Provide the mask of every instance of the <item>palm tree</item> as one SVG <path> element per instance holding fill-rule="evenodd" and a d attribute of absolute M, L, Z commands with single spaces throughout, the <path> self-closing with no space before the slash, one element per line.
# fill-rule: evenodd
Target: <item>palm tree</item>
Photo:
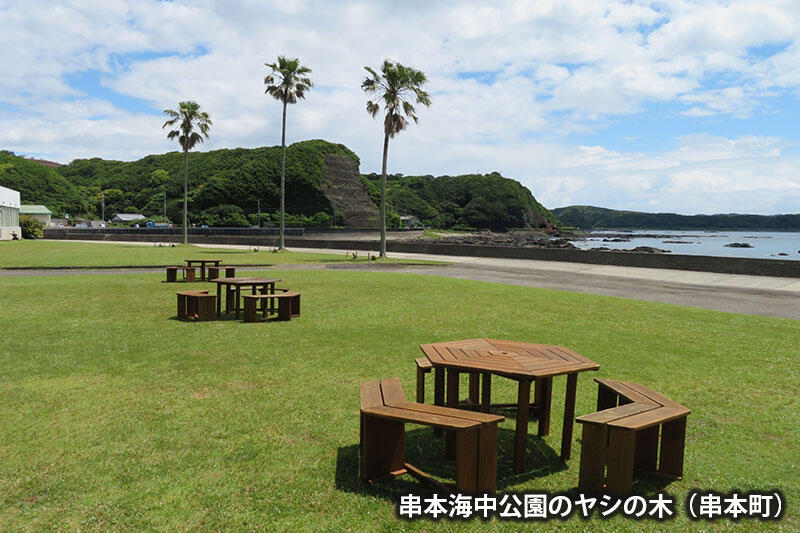
<path fill-rule="evenodd" d="M 313 87 L 313 83 L 306 75 L 310 73 L 311 69 L 301 65 L 298 58 L 289 59 L 284 56 L 279 56 L 277 63 L 264 63 L 272 71 L 264 77 L 264 82 L 267 86 L 265 92 L 283 103 L 282 124 L 282 148 L 280 194 L 280 218 L 279 249 L 284 250 L 284 235 L 285 225 L 284 221 L 285 209 L 285 173 L 286 145 L 285 141 L 287 104 L 295 104 L 298 99 L 304 99 L 305 93 Z"/>
<path fill-rule="evenodd" d="M 368 113 L 375 117 L 380 109 L 380 102 L 383 102 L 386 113 L 384 121 L 384 138 L 382 168 L 381 198 L 380 211 L 381 224 L 380 247 L 380 257 L 385 260 L 386 254 L 386 185 L 388 149 L 389 139 L 393 137 L 408 126 L 408 116 L 417 124 L 418 118 L 413 105 L 406 99 L 413 96 L 417 104 L 430 105 L 429 94 L 420 88 L 427 81 L 425 74 L 421 71 L 385 60 L 381 68 L 381 75 L 369 67 L 363 67 L 371 75 L 365 79 L 361 86 L 366 93 L 378 96 L 375 100 L 368 100 L 366 106 Z"/>
<path fill-rule="evenodd" d="M 170 130 L 166 136 L 171 140 L 177 138 L 180 145 L 184 152 L 184 198 L 183 221 L 183 245 L 188 244 L 187 218 L 188 196 L 188 153 L 198 142 L 202 143 L 204 139 L 209 137 L 208 132 L 212 122 L 207 112 L 201 112 L 199 104 L 193 101 L 184 101 L 179 103 L 177 110 L 169 109 L 162 111 L 171 118 L 165 122 L 161 129 L 179 124 L 178 129 Z M 194 131 L 195 125 L 200 132 Z"/>

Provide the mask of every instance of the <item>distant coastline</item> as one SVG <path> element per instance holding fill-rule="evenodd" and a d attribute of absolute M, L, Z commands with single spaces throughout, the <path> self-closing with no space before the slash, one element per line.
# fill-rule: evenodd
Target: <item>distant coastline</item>
<path fill-rule="evenodd" d="M 759 215 L 743 214 L 683 215 L 672 213 L 651 213 L 616 210 L 592 206 L 570 206 L 551 210 L 562 226 L 584 230 L 612 230 L 616 231 L 635 230 L 705 231 L 757 231 L 780 232 L 800 232 L 800 214 Z"/>

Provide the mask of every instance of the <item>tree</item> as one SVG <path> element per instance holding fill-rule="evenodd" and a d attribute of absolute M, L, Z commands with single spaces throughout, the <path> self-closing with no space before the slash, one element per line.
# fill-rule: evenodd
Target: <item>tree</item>
<path fill-rule="evenodd" d="M 179 103 L 177 110 L 168 109 L 163 112 L 170 117 L 161 128 L 172 127 L 179 123 L 178 129 L 170 130 L 167 135 L 169 140 L 177 138 L 180 145 L 184 152 L 184 192 L 183 215 L 183 244 L 188 244 L 188 233 L 187 229 L 188 219 L 187 213 L 188 209 L 188 153 L 198 142 L 202 143 L 204 139 L 209 137 L 208 132 L 212 122 L 207 112 L 201 112 L 199 104 L 193 101 L 184 101 Z M 200 133 L 195 130 L 196 126 Z"/>
<path fill-rule="evenodd" d="M 264 63 L 272 72 L 265 76 L 264 82 L 267 86 L 264 94 L 269 94 L 282 103 L 282 133 L 281 148 L 282 146 L 280 189 L 280 214 L 279 249 L 284 250 L 285 212 L 285 182 L 286 148 L 285 136 L 286 130 L 286 118 L 287 104 L 295 104 L 298 99 L 304 99 L 305 93 L 313 87 L 313 83 L 306 75 L 310 73 L 311 69 L 301 65 L 298 58 L 290 59 L 279 55 L 277 63 Z"/>
<path fill-rule="evenodd" d="M 380 257 L 386 258 L 386 186 L 388 147 L 389 140 L 408 126 L 407 116 L 417 123 L 418 119 L 414 106 L 407 98 L 415 98 L 415 103 L 430 106 L 429 94 L 420 88 L 427 81 L 424 72 L 385 60 L 382 66 L 380 75 L 370 67 L 363 67 L 371 75 L 362 82 L 361 88 L 367 93 L 376 95 L 375 100 L 368 100 L 366 106 L 367 112 L 371 114 L 374 118 L 380 110 L 380 102 L 383 102 L 385 111 L 384 132 L 380 210 L 381 214 Z"/>

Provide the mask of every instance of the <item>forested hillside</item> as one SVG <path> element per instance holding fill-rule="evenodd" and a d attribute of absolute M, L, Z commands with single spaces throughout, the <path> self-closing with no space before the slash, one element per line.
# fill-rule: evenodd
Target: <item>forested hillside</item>
<path fill-rule="evenodd" d="M 621 229 L 672 229 L 695 230 L 782 230 L 800 231 L 800 214 L 774 215 L 719 214 L 711 215 L 682 215 L 671 213 L 649 213 L 630 211 L 620 211 L 590 206 L 571 206 L 554 209 L 553 213 L 563 225 L 584 229 L 598 229 L 602 228 Z"/>
<path fill-rule="evenodd" d="M 280 186 L 280 146 L 249 149 L 239 148 L 189 153 L 189 222 L 216 226 L 239 226 L 257 222 L 259 204 L 262 220 L 278 215 Z M 133 162 L 110 161 L 101 159 L 77 160 L 58 169 L 64 177 L 88 191 L 97 211 L 101 189 L 105 194 L 106 213 L 133 212 L 153 216 L 162 214 L 165 192 L 167 203 L 167 217 L 174 221 L 180 220 L 183 200 L 183 152 L 171 152 L 165 154 L 148 156 Z M 334 213 L 330 203 L 320 189 L 324 173 L 324 157 L 329 154 L 349 157 L 358 165 L 358 157 L 343 145 L 317 140 L 294 143 L 287 147 L 286 174 L 286 206 L 289 224 L 305 225 L 314 220 L 319 226 L 334 222 Z"/>
<path fill-rule="evenodd" d="M 90 209 L 89 203 L 82 194 L 80 190 L 52 168 L 5 151 L 0 151 L 0 185 L 20 192 L 22 204 L 46 205 L 57 217 L 65 214 L 81 214 Z"/>
<path fill-rule="evenodd" d="M 536 200 L 529 190 L 517 181 L 503 177 L 497 172 L 489 174 L 476 174 L 456 176 L 406 176 L 394 175 L 387 177 L 387 208 L 400 215 L 416 215 L 424 225 L 439 228 L 478 228 L 504 231 L 510 228 L 532 227 L 539 228 L 556 221 L 554 216 Z M 370 174 L 363 177 L 375 202 L 379 200 L 381 175 Z"/>

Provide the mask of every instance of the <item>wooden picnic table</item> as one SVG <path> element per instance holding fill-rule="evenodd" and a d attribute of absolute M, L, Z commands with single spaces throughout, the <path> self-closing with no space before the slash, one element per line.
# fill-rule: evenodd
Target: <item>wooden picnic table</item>
<path fill-rule="evenodd" d="M 445 369 L 447 373 L 446 406 L 459 407 L 459 374 L 463 372 L 469 373 L 469 400 L 478 405 L 478 375 L 482 376 L 483 384 L 480 401 L 481 410 L 488 411 L 490 407 L 491 375 L 494 374 L 518 381 L 514 471 L 518 473 L 524 471 L 525 463 L 529 417 L 531 408 L 530 395 L 531 383 L 535 381 L 534 408 L 538 416 L 538 433 L 541 437 L 549 433 L 550 412 L 553 376 L 567 375 L 563 429 L 562 433 L 561 456 L 564 461 L 570 459 L 578 372 L 600 369 L 598 364 L 565 347 L 490 339 L 473 339 L 420 345 L 422 350 L 435 368 L 435 405 L 445 405 Z"/>
<path fill-rule="evenodd" d="M 200 280 L 207 281 L 206 272 L 206 265 L 210 264 L 216 267 L 218 267 L 222 260 L 216 259 L 184 259 L 187 267 L 200 266 Z"/>
<path fill-rule="evenodd" d="M 231 277 L 233 278 L 218 278 L 213 280 L 217 285 L 217 315 L 221 317 L 221 303 L 224 286 L 225 292 L 225 312 L 229 313 L 232 306 L 235 313 L 235 318 L 238 319 L 241 307 L 241 293 L 242 289 L 250 289 L 252 294 L 275 294 L 275 284 L 281 281 L 280 279 L 264 278 L 243 278 Z"/>

